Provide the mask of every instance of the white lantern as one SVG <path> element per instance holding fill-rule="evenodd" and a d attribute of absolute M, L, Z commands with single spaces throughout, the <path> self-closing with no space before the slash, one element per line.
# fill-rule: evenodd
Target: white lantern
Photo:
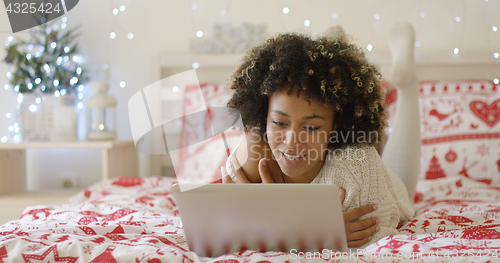
<path fill-rule="evenodd" d="M 107 93 L 109 86 L 107 82 L 97 81 L 92 84 L 92 88 L 95 94 L 86 101 L 87 113 L 87 139 L 92 141 L 113 140 L 116 138 L 116 107 L 117 103 L 116 99 Z"/>

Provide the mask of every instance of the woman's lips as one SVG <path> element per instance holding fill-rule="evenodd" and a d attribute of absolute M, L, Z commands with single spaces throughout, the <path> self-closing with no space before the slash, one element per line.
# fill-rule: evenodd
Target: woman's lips
<path fill-rule="evenodd" d="M 292 154 L 288 154 L 281 152 L 281 156 L 284 161 L 286 165 L 290 166 L 294 166 L 298 165 L 302 162 L 305 157 L 304 155 L 298 154 L 299 155 Z"/>

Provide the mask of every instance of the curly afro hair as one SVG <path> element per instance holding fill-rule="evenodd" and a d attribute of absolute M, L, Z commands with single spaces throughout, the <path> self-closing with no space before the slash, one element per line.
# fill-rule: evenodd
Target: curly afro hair
<path fill-rule="evenodd" d="M 329 146 L 334 148 L 349 144 L 360 143 L 375 144 L 379 140 L 386 125 L 385 120 L 384 98 L 380 82 L 381 76 L 373 65 L 368 62 L 360 48 L 348 42 L 344 36 L 330 37 L 323 37 L 316 40 L 300 34 L 279 34 L 260 45 L 250 50 L 245 57 L 242 64 L 234 73 L 228 86 L 235 91 L 232 97 L 228 103 L 228 107 L 236 109 L 241 115 L 246 130 L 256 128 L 265 135 L 270 96 L 280 88 L 286 85 L 290 87 L 287 94 L 291 95 L 294 90 L 297 97 L 302 93 L 309 102 L 314 99 L 323 104 L 331 106 L 335 109 L 334 123 L 337 127 L 336 133 L 342 135 L 341 140 L 331 141 Z"/>

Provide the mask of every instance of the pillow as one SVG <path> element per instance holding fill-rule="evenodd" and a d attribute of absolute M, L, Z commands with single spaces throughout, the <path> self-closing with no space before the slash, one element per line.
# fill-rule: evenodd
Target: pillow
<path fill-rule="evenodd" d="M 445 177 L 467 177 L 488 184 L 500 184 L 500 86 L 486 80 L 472 80 L 468 81 L 428 81 L 420 83 L 420 99 L 421 145 L 421 168 L 420 179 L 430 180 Z M 386 98 L 389 128 L 391 126 L 395 111 L 397 98 L 397 91 L 388 92 Z"/>
<path fill-rule="evenodd" d="M 187 86 L 185 90 L 185 95 L 183 105 L 183 112 L 196 112 L 197 114 L 184 115 L 183 120 L 180 138 L 181 142 L 181 146 L 179 150 L 179 161 L 175 167 L 175 171 L 177 178 L 189 178 L 189 181 L 200 183 L 221 182 L 221 176 L 220 167 L 224 166 L 227 158 L 232 150 L 238 145 L 242 138 L 242 133 L 236 130 L 231 130 L 230 127 L 233 119 L 220 109 L 226 109 L 227 103 L 231 97 L 231 93 L 226 89 L 224 85 L 204 83 L 206 84 Z M 215 121 L 229 123 L 228 129 L 224 128 L 224 139 L 221 133 L 217 131 Z"/>

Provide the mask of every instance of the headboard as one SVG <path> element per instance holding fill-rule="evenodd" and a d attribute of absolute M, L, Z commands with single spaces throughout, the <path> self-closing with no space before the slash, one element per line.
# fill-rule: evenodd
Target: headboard
<path fill-rule="evenodd" d="M 431 81 L 476 80 L 480 79 L 491 80 L 495 78 L 500 78 L 500 59 L 495 59 L 492 55 L 483 53 L 460 53 L 456 55 L 452 52 L 430 53 L 415 51 L 415 60 L 417 75 L 420 81 Z M 239 64 L 244 54 L 183 55 L 164 54 L 152 60 L 152 80 L 155 81 L 195 68 L 199 83 L 212 83 L 225 84 Z M 149 156 L 141 155 L 141 175 L 153 175 L 174 176 L 172 162 L 178 162 L 178 156 L 162 156 L 156 155 Z M 170 87 L 165 87 L 161 92 L 160 100 L 156 106 L 152 106 L 152 110 L 161 111 L 167 119 L 169 114 L 177 115 L 181 112 L 183 96 L 185 87 L 180 87 L 176 92 Z M 365 52 L 370 61 L 377 66 L 382 76 L 387 76 L 391 68 L 391 58 L 389 53 L 381 54 Z M 169 131 L 167 136 L 177 137 L 179 131 Z"/>

